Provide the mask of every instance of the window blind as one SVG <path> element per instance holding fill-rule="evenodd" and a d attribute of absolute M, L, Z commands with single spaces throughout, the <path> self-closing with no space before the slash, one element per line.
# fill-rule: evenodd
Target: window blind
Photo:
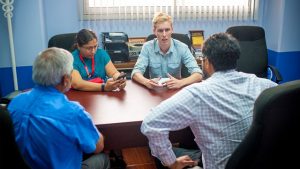
<path fill-rule="evenodd" d="M 80 0 L 81 12 L 81 19 L 84 20 L 151 20 L 156 12 L 165 12 L 169 14 L 176 20 L 196 20 L 219 21 L 217 20 L 228 21 L 256 20 L 257 18 L 259 0 Z"/>

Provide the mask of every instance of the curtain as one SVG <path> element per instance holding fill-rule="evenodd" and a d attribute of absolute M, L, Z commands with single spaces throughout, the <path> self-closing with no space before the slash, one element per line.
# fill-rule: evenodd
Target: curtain
<path fill-rule="evenodd" d="M 87 20 L 93 19 L 94 20 L 151 20 L 153 16 L 156 12 L 164 12 L 168 13 L 173 16 L 175 20 L 187 20 L 185 19 L 194 20 L 200 19 L 203 20 L 253 20 L 257 19 L 258 0 L 162 0 L 94 0 L 81 0 L 83 9 L 82 10 L 82 19 Z"/>
<path fill-rule="evenodd" d="M 129 34 L 129 37 L 135 36 L 145 36 L 152 33 L 152 18 L 156 12 L 165 12 L 169 14 L 173 17 L 174 25 L 174 32 L 181 33 L 188 33 L 189 30 L 205 30 L 205 34 L 208 35 L 217 32 L 224 31 L 231 25 L 255 25 L 258 21 L 258 14 L 259 0 L 79 0 L 80 22 L 80 28 L 89 28 L 101 34 L 101 32 L 125 32 Z"/>

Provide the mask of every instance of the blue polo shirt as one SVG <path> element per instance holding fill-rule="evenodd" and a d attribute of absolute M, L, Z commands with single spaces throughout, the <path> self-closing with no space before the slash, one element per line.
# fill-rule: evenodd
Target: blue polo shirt
<path fill-rule="evenodd" d="M 96 144 L 99 139 L 100 135 L 93 123 L 90 115 L 85 111 L 83 107 L 76 102 L 69 101 L 67 97 L 53 87 L 36 86 L 30 91 L 21 94 L 11 101 L 8 108 L 13 122 L 16 140 L 22 154 L 32 169 L 45 169 L 49 168 L 54 169 L 81 169 L 82 153 L 93 153 L 96 149 Z"/>

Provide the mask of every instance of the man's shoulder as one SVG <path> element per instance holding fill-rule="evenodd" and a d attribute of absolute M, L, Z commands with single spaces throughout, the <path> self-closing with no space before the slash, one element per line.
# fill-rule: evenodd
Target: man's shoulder
<path fill-rule="evenodd" d="M 87 112 L 85 111 L 84 107 L 77 102 L 73 101 L 69 101 L 68 99 L 65 100 L 61 100 L 61 106 L 52 107 L 53 109 L 53 111 L 61 112 L 59 116 L 61 116 L 62 117 L 58 119 L 62 119 L 66 122 L 71 122 L 75 120 L 83 120 L 89 118 L 88 116 L 89 116 Z"/>
<path fill-rule="evenodd" d="M 34 88 L 32 89 L 31 89 L 27 91 L 20 93 L 12 99 L 9 105 L 21 103 L 25 103 L 32 99 L 34 99 L 36 97 L 36 93 L 38 92 L 34 91 L 35 88 Z"/>
<path fill-rule="evenodd" d="M 193 94 L 198 95 L 202 93 L 206 93 L 207 91 L 211 89 L 212 85 L 214 85 L 214 84 L 207 81 L 201 81 L 203 82 L 194 83 L 187 86 L 182 89 L 185 90 L 191 93 L 195 93 Z"/>
<path fill-rule="evenodd" d="M 74 112 L 78 111 L 83 112 L 84 110 L 83 106 L 78 102 L 75 101 L 65 100 L 65 103 L 64 103 L 66 107 L 67 105 L 68 109 L 72 110 Z"/>
<path fill-rule="evenodd" d="M 150 40 L 144 43 L 142 47 L 141 53 L 145 54 L 151 52 L 149 53 L 153 53 L 153 51 L 158 51 L 159 49 L 157 39 L 152 39 L 154 40 Z"/>
<path fill-rule="evenodd" d="M 176 39 L 172 38 L 174 44 L 174 48 L 175 47 L 183 48 L 182 47 L 188 48 L 187 44 L 184 43 Z"/>
<path fill-rule="evenodd" d="M 9 112 L 10 111 L 14 110 L 12 109 L 16 109 L 20 106 L 18 105 L 21 105 L 29 101 L 31 97 L 32 98 L 28 92 L 27 92 L 26 93 L 22 93 L 17 96 L 11 100 L 9 104 L 8 105 Z"/>
<path fill-rule="evenodd" d="M 153 47 L 156 42 L 157 44 L 157 39 L 154 39 L 150 40 L 146 42 L 143 44 L 143 48 L 149 48 Z"/>
<path fill-rule="evenodd" d="M 266 84 L 271 86 L 275 86 L 278 84 L 269 79 L 256 76 L 255 74 L 240 72 L 239 73 L 239 74 L 245 76 L 243 77 L 247 77 L 251 79 L 254 79 L 255 83 L 259 83 Z"/>
<path fill-rule="evenodd" d="M 268 87 L 274 87 L 278 85 L 278 84 L 270 80 L 271 79 L 257 77 L 258 81 L 262 84 Z"/>

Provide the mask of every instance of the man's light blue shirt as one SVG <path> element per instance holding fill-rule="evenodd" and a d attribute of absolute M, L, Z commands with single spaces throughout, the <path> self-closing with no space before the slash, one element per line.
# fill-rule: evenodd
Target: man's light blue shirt
<path fill-rule="evenodd" d="M 149 41 L 144 44 L 140 54 L 132 72 L 131 76 L 133 76 L 135 72 L 140 72 L 141 74 L 145 73 L 147 67 L 149 66 L 149 74 L 150 78 L 158 78 L 156 77 L 168 78 L 167 73 L 178 79 L 182 78 L 181 77 L 181 70 L 182 64 L 186 66 L 190 74 L 197 72 L 203 74 L 197 63 L 194 57 L 191 53 L 186 44 L 183 43 L 175 39 L 171 39 L 171 45 L 169 49 L 166 54 L 162 53 L 159 47 L 157 38 L 154 39 Z"/>

